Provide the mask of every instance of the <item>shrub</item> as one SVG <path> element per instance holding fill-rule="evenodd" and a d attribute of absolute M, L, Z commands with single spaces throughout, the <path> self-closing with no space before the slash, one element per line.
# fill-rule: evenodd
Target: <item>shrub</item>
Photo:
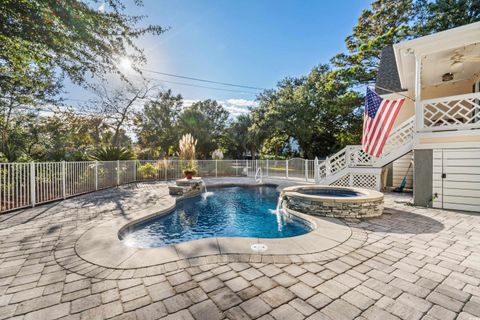
<path fill-rule="evenodd" d="M 153 178 L 157 172 L 157 170 L 154 165 L 150 163 L 145 163 L 147 164 L 142 165 L 138 168 L 138 172 L 145 178 Z"/>

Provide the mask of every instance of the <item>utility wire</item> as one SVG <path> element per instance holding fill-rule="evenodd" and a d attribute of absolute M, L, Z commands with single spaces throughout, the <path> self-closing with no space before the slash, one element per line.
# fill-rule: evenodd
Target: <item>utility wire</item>
<path fill-rule="evenodd" d="M 249 89 L 258 90 L 265 90 L 265 88 L 250 86 L 236 84 L 216 81 L 198 78 L 187 76 L 178 75 L 174 74 L 168 73 L 152 70 L 141 68 L 139 69 L 146 72 L 154 73 L 167 76 L 185 79 L 197 81 L 210 83 L 222 85 Z"/>

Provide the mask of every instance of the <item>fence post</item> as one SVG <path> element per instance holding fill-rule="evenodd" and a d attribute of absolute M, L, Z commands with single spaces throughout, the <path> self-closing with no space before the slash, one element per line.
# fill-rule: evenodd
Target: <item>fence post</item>
<path fill-rule="evenodd" d="M 237 177 L 238 175 L 238 160 L 239 159 L 235 160 L 235 168 L 236 170 L 235 169 L 236 175 Z"/>
<path fill-rule="evenodd" d="M 137 162 L 136 160 L 132 160 L 133 162 L 133 182 L 136 182 L 137 180 L 136 176 L 137 174 Z"/>
<path fill-rule="evenodd" d="M 121 185 L 120 184 L 120 162 L 121 161 L 117 160 L 117 186 Z"/>
<path fill-rule="evenodd" d="M 36 201 L 36 187 L 35 168 L 35 164 L 36 163 L 32 162 L 30 164 L 30 182 L 31 188 L 30 186 L 32 207 L 35 207 Z"/>
<path fill-rule="evenodd" d="M 165 174 L 165 181 L 169 180 L 168 179 L 168 161 L 166 160 L 164 160 L 164 166 L 165 170 L 164 168 Z"/>
<path fill-rule="evenodd" d="M 289 177 L 288 170 L 289 167 L 288 164 L 288 160 L 286 160 L 286 179 L 290 178 Z"/>
<path fill-rule="evenodd" d="M 314 164 L 314 180 L 315 184 L 318 184 L 319 182 L 319 168 L 318 157 L 315 157 Z"/>
<path fill-rule="evenodd" d="M 96 159 L 95 164 L 95 190 L 98 190 L 98 162 Z"/>
<path fill-rule="evenodd" d="M 64 159 L 62 162 L 62 191 L 63 199 L 66 199 L 66 167 Z"/>
<path fill-rule="evenodd" d="M 308 181 L 308 161 L 309 160 L 305 159 L 305 181 Z"/>
<path fill-rule="evenodd" d="M 218 177 L 218 161 L 219 160 L 215 159 L 215 177 Z"/>
<path fill-rule="evenodd" d="M 269 159 L 266 159 L 266 175 L 264 176 L 268 177 L 269 175 Z"/>

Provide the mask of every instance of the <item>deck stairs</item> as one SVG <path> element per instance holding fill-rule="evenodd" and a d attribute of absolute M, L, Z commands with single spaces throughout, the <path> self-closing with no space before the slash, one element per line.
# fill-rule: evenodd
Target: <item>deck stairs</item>
<path fill-rule="evenodd" d="M 315 182 L 319 184 L 356 187 L 362 187 L 371 189 L 380 190 L 381 186 L 381 177 L 382 171 L 385 166 L 403 156 L 412 150 L 414 139 L 414 131 L 415 120 L 413 116 L 394 128 L 390 134 L 383 151 L 379 158 L 372 157 L 362 151 L 361 145 L 349 145 L 331 156 L 320 162 L 315 167 Z"/>

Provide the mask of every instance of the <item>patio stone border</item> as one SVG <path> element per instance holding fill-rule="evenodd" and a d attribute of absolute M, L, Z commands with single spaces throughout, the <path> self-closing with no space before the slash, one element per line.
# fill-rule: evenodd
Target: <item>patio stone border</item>
<path fill-rule="evenodd" d="M 289 212 L 300 212 L 318 216 L 344 218 L 367 218 L 376 217 L 382 215 L 384 206 L 384 197 L 383 193 L 377 191 L 360 188 L 335 186 L 320 186 L 301 185 L 284 188 L 282 192 L 286 200 L 286 206 Z M 333 195 L 314 195 L 301 192 L 305 190 L 322 190 L 331 191 L 340 190 L 356 192 L 358 195 L 350 197 L 340 197 Z"/>
<path fill-rule="evenodd" d="M 351 229 L 348 221 L 331 218 L 321 218 L 297 213 L 293 213 L 315 225 L 315 229 L 311 232 L 297 237 L 273 239 L 243 238 L 209 238 L 186 242 L 171 246 L 156 248 L 129 248 L 118 237 L 119 231 L 153 216 L 169 213 L 175 208 L 176 200 L 171 197 L 163 197 L 156 206 L 140 210 L 125 224 L 125 219 L 115 218 L 100 224 L 96 224 L 86 231 L 73 233 L 65 237 L 56 247 L 54 251 L 55 260 L 64 268 L 72 272 L 90 277 L 104 279 L 124 279 L 156 275 L 184 268 L 215 263 L 242 262 L 274 263 L 283 264 L 334 260 L 359 248 L 367 241 L 367 234 L 362 229 Z M 265 243 L 270 249 L 263 253 L 252 253 L 250 246 L 254 243 Z M 213 183 L 206 186 L 212 187 L 240 185 L 245 186 L 260 186 L 247 183 Z M 272 185 L 272 183 L 266 183 L 262 185 Z"/>

